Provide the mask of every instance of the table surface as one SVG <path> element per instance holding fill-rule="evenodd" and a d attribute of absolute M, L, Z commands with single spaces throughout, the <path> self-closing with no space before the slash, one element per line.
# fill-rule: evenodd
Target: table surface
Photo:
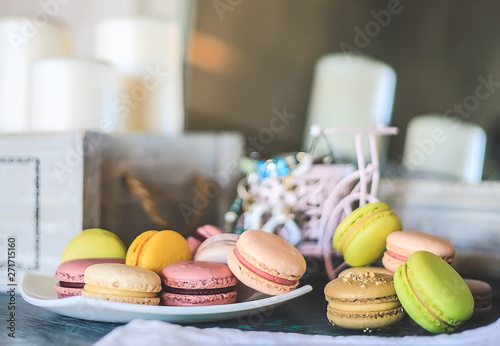
<path fill-rule="evenodd" d="M 309 284 L 313 286 L 313 291 L 292 301 L 283 304 L 269 310 L 262 311 L 242 318 L 216 322 L 184 324 L 201 328 L 214 327 L 222 327 L 249 330 L 293 332 L 305 334 L 338 335 L 371 335 L 399 337 L 409 335 L 432 335 L 417 325 L 410 319 L 406 317 L 398 324 L 387 329 L 368 332 L 348 330 L 331 325 L 326 318 L 326 303 L 323 292 L 323 288 L 329 281 L 319 262 L 315 270 L 309 270 L 301 281 L 302 284 Z M 5 327 L 1 327 L 0 338 L 0 345 L 8 344 L 25 343 L 36 345 L 88 345 L 95 342 L 114 329 L 123 324 L 96 322 L 66 317 L 32 305 L 24 301 L 21 296 L 16 296 L 16 339 L 9 338 Z M 488 281 L 493 288 L 493 310 L 483 317 L 471 319 L 462 325 L 456 332 L 471 329 L 490 324 L 500 318 L 500 281 Z M 0 320 L 4 326 L 9 312 L 7 308 L 9 296 L 4 293 L 0 295 Z"/>

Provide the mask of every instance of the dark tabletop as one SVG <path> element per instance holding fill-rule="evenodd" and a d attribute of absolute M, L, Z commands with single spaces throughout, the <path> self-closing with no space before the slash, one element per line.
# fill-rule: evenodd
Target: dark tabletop
<path fill-rule="evenodd" d="M 409 335 L 432 335 L 424 330 L 407 317 L 403 321 L 392 327 L 384 330 L 368 332 L 348 330 L 333 326 L 328 321 L 326 317 L 326 303 L 323 292 L 323 288 L 329 281 L 324 272 L 321 263 L 315 263 L 310 268 L 300 283 L 313 285 L 313 291 L 293 300 L 273 308 L 262 310 L 248 316 L 230 320 L 216 322 L 185 324 L 202 328 L 213 327 L 224 327 L 244 330 L 275 331 L 293 332 L 305 334 L 338 335 L 374 335 L 399 337 Z M 8 304 L 10 297 L 3 292 L 0 296 L 0 317 L 2 327 L 0 331 L 0 345 L 8 345 L 20 343 L 35 345 L 88 345 L 95 342 L 114 329 L 123 324 L 88 321 L 63 316 L 29 304 L 23 300 L 21 296 L 16 296 L 16 328 L 15 339 L 8 337 L 8 331 L 5 326 L 9 315 Z M 500 281 L 489 281 L 494 290 L 493 307 L 492 311 L 483 317 L 469 320 L 456 331 L 457 332 L 490 324 L 500 318 Z"/>

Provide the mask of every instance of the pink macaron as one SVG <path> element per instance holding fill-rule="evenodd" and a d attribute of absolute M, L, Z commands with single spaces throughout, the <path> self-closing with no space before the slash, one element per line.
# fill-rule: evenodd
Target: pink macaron
<path fill-rule="evenodd" d="M 446 261 L 447 263 L 451 264 L 455 255 L 455 250 L 452 244 L 445 240 L 436 236 L 422 232 L 412 231 L 397 231 L 388 235 L 386 239 L 386 250 L 382 259 L 382 262 L 385 268 L 393 272 L 401 265 L 405 263 L 412 254 L 417 251 L 426 251 L 430 252 Z"/>
<path fill-rule="evenodd" d="M 120 263 L 124 264 L 125 260 L 117 258 L 92 258 L 90 259 L 79 259 L 65 262 L 59 265 L 56 271 L 55 276 L 59 282 L 55 286 L 55 288 L 58 298 L 66 298 L 81 295 L 84 287 L 84 273 L 86 268 L 93 264 L 108 263 Z"/>
<path fill-rule="evenodd" d="M 196 252 L 198 248 L 204 241 L 213 236 L 224 233 L 221 229 L 212 225 L 203 225 L 205 226 L 198 227 L 196 231 L 194 236 L 191 236 L 187 238 L 188 245 L 190 249 L 193 256 Z"/>
<path fill-rule="evenodd" d="M 229 304 L 235 302 L 237 294 L 235 286 L 237 284 L 237 280 L 229 269 L 226 264 L 206 261 L 186 261 L 171 264 L 165 267 L 162 272 L 163 290 L 161 293 L 161 304 L 169 306 L 203 306 Z"/>

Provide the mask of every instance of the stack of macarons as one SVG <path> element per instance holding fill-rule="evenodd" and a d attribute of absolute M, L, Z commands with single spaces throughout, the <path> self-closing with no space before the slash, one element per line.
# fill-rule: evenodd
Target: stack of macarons
<path fill-rule="evenodd" d="M 405 311 L 418 324 L 432 333 L 450 333 L 471 317 L 474 309 L 474 301 L 471 292 L 466 283 L 456 271 L 444 260 L 432 253 L 425 251 L 415 251 L 403 265 L 399 266 L 393 276 L 385 268 L 351 268 L 341 273 L 338 278 L 327 284 L 324 290 L 325 297 L 328 302 L 327 317 L 332 324 L 346 328 L 355 329 L 378 329 L 388 327 L 400 321 Z"/>
<path fill-rule="evenodd" d="M 329 320 L 334 324 L 348 328 L 364 328 L 375 329 L 389 326 L 398 320 L 383 318 L 375 323 L 366 318 L 367 312 L 382 315 L 379 305 L 368 304 L 361 307 L 355 305 L 356 314 L 352 313 L 353 306 L 338 305 L 331 303 L 339 299 L 350 300 L 343 297 L 343 290 L 339 288 L 332 294 L 332 287 L 341 287 L 346 277 L 389 275 L 394 274 L 393 284 L 396 295 L 403 309 L 416 322 L 425 329 L 434 333 L 450 333 L 473 315 L 480 315 L 491 308 L 491 287 L 486 283 L 476 280 L 465 280 L 450 266 L 455 256 L 455 249 L 451 243 L 436 236 L 422 232 L 402 230 L 402 223 L 387 204 L 379 202 L 367 204 L 355 210 L 342 221 L 335 231 L 332 243 L 335 250 L 344 257 L 345 262 L 352 267 L 343 271 L 325 287 L 325 296 L 329 304 L 327 315 Z M 382 258 L 383 267 L 365 267 Z M 364 295 L 370 295 L 368 288 Z M 362 311 L 364 318 L 359 316 Z M 350 285 L 356 285 L 353 280 Z"/>
<path fill-rule="evenodd" d="M 62 262 L 57 269 L 55 275 L 58 282 L 55 287 L 58 298 L 65 298 L 82 295 L 84 284 L 84 273 L 87 267 L 95 264 L 106 263 L 125 263 L 126 248 L 120 238 L 113 233 L 106 230 L 94 228 L 83 230 L 81 233 L 74 237 L 65 249 L 62 256 Z"/>
<path fill-rule="evenodd" d="M 58 298 L 66 298 L 81 295 L 84 287 L 84 273 L 87 268 L 88 267 L 95 264 L 106 263 L 120 263 L 124 264 L 124 259 L 108 258 L 87 258 L 83 259 L 77 259 L 61 263 L 56 271 L 55 276 L 58 281 L 55 288 Z"/>
<path fill-rule="evenodd" d="M 214 226 L 206 225 L 197 230 L 199 244 L 194 247 L 179 233 L 169 230 L 143 232 L 137 236 L 127 250 L 119 238 L 110 232 L 102 230 L 86 230 L 72 240 L 65 251 L 65 257 L 72 260 L 61 263 L 55 275 L 61 282 L 55 287 L 60 298 L 81 295 L 97 299 L 128 303 L 154 305 L 199 306 L 235 303 L 237 296 L 246 297 L 258 292 L 270 295 L 276 295 L 286 293 L 296 288 L 306 268 L 305 260 L 298 250 L 279 236 L 259 230 L 249 230 L 240 235 L 224 233 Z M 101 239 L 109 245 L 102 247 L 94 247 Z"/>
<path fill-rule="evenodd" d="M 59 282 L 55 287 L 58 298 L 65 298 L 78 295 L 105 300 L 137 304 L 156 305 L 160 303 L 159 293 L 162 289 L 160 275 L 164 267 L 172 263 L 191 259 L 191 253 L 186 239 L 178 233 L 170 230 L 160 231 L 146 231 L 139 235 L 132 243 L 127 250 L 121 239 L 111 232 L 100 229 L 89 229 L 83 231 L 71 240 L 63 253 L 62 262 L 57 269 L 55 275 Z"/>

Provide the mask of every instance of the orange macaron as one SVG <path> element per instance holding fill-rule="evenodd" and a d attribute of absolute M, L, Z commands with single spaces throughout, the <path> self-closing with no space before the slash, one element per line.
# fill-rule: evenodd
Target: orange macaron
<path fill-rule="evenodd" d="M 163 268 L 170 264 L 183 261 L 188 261 L 192 259 L 192 255 L 187 241 L 182 235 L 174 231 L 170 230 L 157 231 L 151 230 L 142 233 L 133 241 L 127 251 L 125 263 L 132 266 L 140 266 L 151 270 L 160 275 Z"/>
<path fill-rule="evenodd" d="M 296 288 L 306 269 L 306 263 L 304 258 L 298 250 L 285 240 L 277 235 L 259 230 L 247 230 L 241 234 L 234 248 L 228 255 L 228 266 L 239 281 L 248 286 L 260 292 L 271 295 L 277 295 L 289 292 Z"/>

